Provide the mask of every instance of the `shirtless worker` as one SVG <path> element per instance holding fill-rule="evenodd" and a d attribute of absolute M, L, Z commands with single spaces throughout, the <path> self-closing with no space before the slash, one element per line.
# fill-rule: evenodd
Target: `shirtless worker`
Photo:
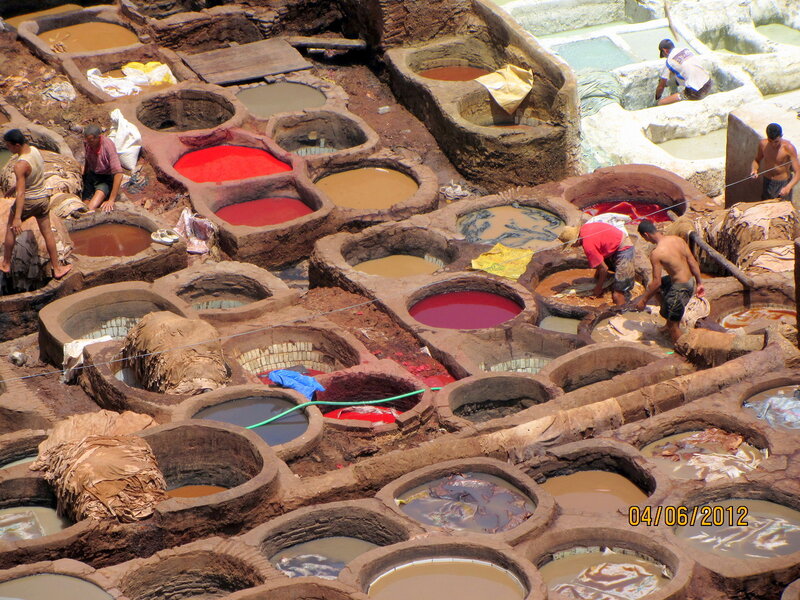
<path fill-rule="evenodd" d="M 663 39 L 659 44 L 659 56 L 666 59 L 660 77 L 655 94 L 655 99 L 658 105 L 664 105 L 674 103 L 683 100 L 700 100 L 704 98 L 710 93 L 713 86 L 713 81 L 708 73 L 699 63 L 697 56 L 690 50 L 686 48 L 676 48 L 674 42 L 669 39 Z M 671 74 L 675 74 L 678 85 L 684 85 L 683 93 L 675 93 L 663 98 L 662 95 Z"/>
<path fill-rule="evenodd" d="M 689 247 L 683 239 L 677 236 L 661 234 L 652 221 L 645 219 L 639 223 L 638 232 L 646 241 L 656 245 L 651 254 L 652 279 L 645 292 L 634 307 L 638 310 L 644 310 L 648 300 L 656 294 L 660 294 L 661 316 L 666 319 L 666 331 L 674 344 L 681 335 L 680 323 L 686 306 L 693 295 L 703 297 L 704 291 L 699 266 Z M 666 271 L 666 275 L 662 275 L 662 271 Z"/>
<path fill-rule="evenodd" d="M 800 165 L 796 149 L 792 143 L 783 139 L 781 126 L 776 123 L 772 123 L 767 126 L 766 131 L 767 138 L 760 141 L 755 159 L 752 164 L 751 177 L 757 180 L 760 170 L 764 173 L 761 199 L 789 199 L 793 188 L 800 180 Z"/>
<path fill-rule="evenodd" d="M 72 265 L 61 265 L 57 252 L 56 243 L 50 224 L 50 197 L 44 185 L 44 161 L 38 149 L 29 144 L 24 134 L 18 129 L 13 129 L 6 132 L 3 137 L 7 149 L 13 154 L 18 155 L 17 161 L 13 168 L 15 176 L 15 204 L 9 209 L 8 221 L 4 237 L 3 257 L 0 263 L 0 270 L 7 276 L 11 269 L 11 259 L 16 238 L 22 231 L 22 223 L 29 218 L 35 217 L 50 258 L 54 279 L 61 279 L 72 269 Z"/>
<path fill-rule="evenodd" d="M 601 297 L 610 271 L 614 270 L 614 281 L 612 285 L 612 297 L 616 306 L 621 306 L 628 302 L 634 286 L 634 248 L 627 234 L 613 225 L 603 222 L 585 223 L 580 229 L 570 226 L 565 227 L 559 236 L 560 241 L 582 247 L 591 268 L 595 268 L 595 286 L 592 296 Z"/>

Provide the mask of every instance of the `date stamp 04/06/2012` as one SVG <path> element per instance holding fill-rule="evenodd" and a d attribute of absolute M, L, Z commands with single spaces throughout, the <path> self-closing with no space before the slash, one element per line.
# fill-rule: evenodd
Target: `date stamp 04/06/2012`
<path fill-rule="evenodd" d="M 729 506 L 707 505 L 691 507 L 683 506 L 629 506 L 628 515 L 628 521 L 630 526 L 657 526 L 662 525 L 670 527 L 676 526 L 681 527 L 687 526 L 716 527 L 724 526 L 733 527 L 747 527 L 748 506 Z"/>

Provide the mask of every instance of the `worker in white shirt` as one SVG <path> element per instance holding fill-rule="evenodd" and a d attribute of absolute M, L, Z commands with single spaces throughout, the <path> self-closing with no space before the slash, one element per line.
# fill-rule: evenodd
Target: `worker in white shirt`
<path fill-rule="evenodd" d="M 709 74 L 699 63 L 697 56 L 687 48 L 677 48 L 671 39 L 663 39 L 659 44 L 660 57 L 666 59 L 665 65 L 662 70 L 655 94 L 655 98 L 658 105 L 664 105 L 674 103 L 683 100 L 700 100 L 704 98 L 710 93 L 713 86 L 713 82 Z M 674 74 L 678 85 L 683 87 L 682 91 L 663 98 L 661 97 L 671 74 Z"/>

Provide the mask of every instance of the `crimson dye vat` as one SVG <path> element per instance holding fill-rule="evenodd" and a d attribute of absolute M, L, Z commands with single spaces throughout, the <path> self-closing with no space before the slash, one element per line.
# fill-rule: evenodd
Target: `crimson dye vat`
<path fill-rule="evenodd" d="M 298 199 L 289 197 L 270 197 L 231 204 L 216 211 L 217 216 L 232 225 L 257 227 L 281 224 L 309 214 L 315 211 Z"/>
<path fill-rule="evenodd" d="M 192 181 L 200 183 L 232 181 L 276 174 L 292 170 L 290 166 L 262 149 L 243 146 L 227 145 L 220 145 L 190 152 L 182 156 L 174 165 L 175 169 L 182 175 Z"/>
<path fill-rule="evenodd" d="M 512 299 L 494 293 L 479 291 L 459 291 L 434 295 L 417 302 L 409 311 L 412 317 L 421 323 L 434 327 L 453 329 L 476 329 L 493 327 L 501 324 L 511 319 L 520 313 L 524 308 Z"/>

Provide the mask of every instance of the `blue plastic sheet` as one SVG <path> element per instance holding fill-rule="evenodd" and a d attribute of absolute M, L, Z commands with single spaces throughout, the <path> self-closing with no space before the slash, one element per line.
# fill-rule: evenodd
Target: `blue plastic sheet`
<path fill-rule="evenodd" d="M 312 401 L 315 391 L 325 391 L 324 387 L 312 377 L 290 370 L 281 369 L 268 372 L 269 379 L 277 385 L 296 390 Z"/>

